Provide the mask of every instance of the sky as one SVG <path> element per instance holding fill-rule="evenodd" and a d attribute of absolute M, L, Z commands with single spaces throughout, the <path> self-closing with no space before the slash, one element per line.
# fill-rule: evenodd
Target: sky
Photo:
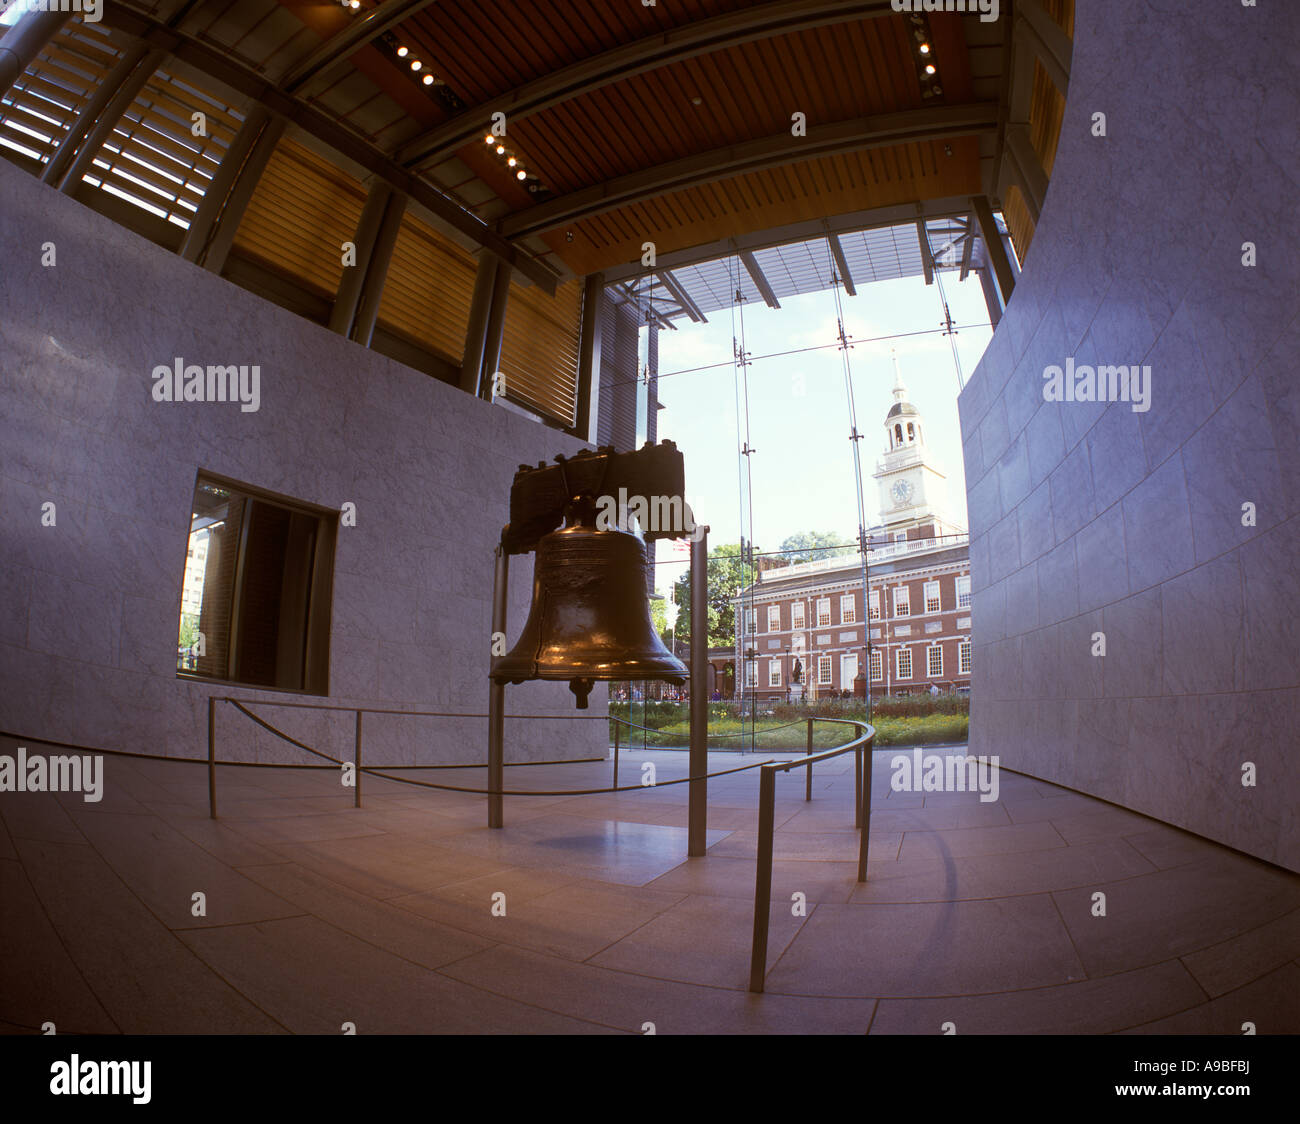
<path fill-rule="evenodd" d="M 753 520 L 740 507 L 739 451 L 745 441 L 746 411 L 742 394 L 737 428 L 736 375 L 733 360 L 733 317 L 729 308 L 710 313 L 706 325 L 677 319 L 677 330 L 659 333 L 659 438 L 675 440 L 684 455 L 688 498 L 698 521 L 710 525 L 710 546 L 737 541 L 743 533 L 761 549 L 775 549 L 787 536 L 808 531 L 834 531 L 854 542 L 858 520 L 847 397 L 833 290 L 782 299 L 780 310 L 749 302 L 736 317 L 734 330 L 753 359 L 748 368 L 748 420 Z M 937 284 L 928 286 L 920 276 L 860 285 L 854 297 L 841 294 L 846 331 L 854 345 L 848 351 L 856 411 L 868 525 L 878 521 L 878 488 L 872 474 L 886 447 L 884 417 L 891 405 L 895 355 L 910 400 L 923 414 L 927 447 L 947 479 L 950 517 L 965 527 L 965 489 L 957 406 L 958 378 Z M 945 272 L 943 283 L 954 323 L 960 328 L 954 339 L 964 377 L 968 379 L 992 336 L 982 290 L 975 275 L 959 284 L 956 272 Z M 685 565 L 674 560 L 674 543 L 660 542 L 655 586 L 665 593 Z"/>

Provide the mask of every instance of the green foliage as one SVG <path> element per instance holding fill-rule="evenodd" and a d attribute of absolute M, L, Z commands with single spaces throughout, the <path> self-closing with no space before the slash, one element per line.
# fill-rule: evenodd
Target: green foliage
<path fill-rule="evenodd" d="M 197 614 L 183 613 L 180 618 L 179 646 L 187 648 L 191 647 L 197 639 L 199 618 Z"/>
<path fill-rule="evenodd" d="M 781 564 L 793 564 L 852 554 L 856 552 L 856 546 L 852 545 L 855 535 L 844 535 L 834 532 L 804 532 L 787 537 L 781 544 Z M 830 547 L 834 549 L 814 549 Z"/>
<path fill-rule="evenodd" d="M 708 603 L 708 646 L 731 646 L 734 642 L 734 609 L 730 600 L 749 580 L 748 569 L 742 561 L 740 544 L 724 544 L 711 548 L 707 565 Z M 679 610 L 676 625 L 677 637 L 684 641 L 693 641 L 690 601 L 691 595 L 691 578 L 689 568 L 674 585 L 672 597 Z"/>

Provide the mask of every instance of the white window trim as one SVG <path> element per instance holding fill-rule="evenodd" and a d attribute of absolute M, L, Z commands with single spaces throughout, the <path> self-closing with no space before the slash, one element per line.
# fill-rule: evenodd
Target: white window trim
<path fill-rule="evenodd" d="M 768 687 L 779 687 L 782 685 L 781 676 L 781 662 L 777 659 L 769 660 Z"/>
<path fill-rule="evenodd" d="M 913 668 L 910 648 L 904 646 L 896 650 L 895 655 L 895 668 L 896 678 L 900 680 L 911 680 Z M 902 660 L 905 655 L 907 657 L 908 667 L 905 675 L 902 669 Z"/>
<path fill-rule="evenodd" d="M 803 601 L 796 601 L 791 605 L 792 619 L 792 630 L 800 630 L 806 628 L 805 617 L 805 609 Z"/>
<path fill-rule="evenodd" d="M 893 588 L 893 608 L 895 617 L 904 616 L 910 616 L 910 595 L 909 586 L 901 585 Z"/>
<path fill-rule="evenodd" d="M 927 649 L 926 664 L 928 678 L 941 678 L 943 674 L 943 651 L 941 645 L 932 645 Z M 937 671 L 933 670 L 932 657 L 936 652 L 938 655 L 939 665 Z"/>
<path fill-rule="evenodd" d="M 831 611 L 829 598 L 819 598 L 816 604 L 817 622 L 817 628 L 828 627 L 831 625 Z M 825 610 L 823 620 L 823 606 Z"/>
<path fill-rule="evenodd" d="M 941 612 L 941 588 L 938 580 L 925 581 L 923 592 L 926 613 Z M 931 605 L 931 593 L 933 589 L 933 609 Z"/>
<path fill-rule="evenodd" d="M 828 655 L 818 657 L 818 686 L 827 686 L 831 685 L 832 679 L 832 658 Z"/>
<path fill-rule="evenodd" d="M 853 594 L 841 595 L 841 624 L 857 623 L 856 612 L 855 598 Z"/>
<path fill-rule="evenodd" d="M 965 640 L 959 646 L 959 674 L 971 674 L 972 650 L 972 646 L 970 640 Z"/>
<path fill-rule="evenodd" d="M 967 575 L 962 576 L 958 576 L 956 580 L 956 588 L 957 608 L 968 608 L 971 603 L 970 577 Z"/>
<path fill-rule="evenodd" d="M 876 682 L 883 680 L 883 660 L 881 652 L 877 650 L 873 650 L 870 654 L 871 680 Z"/>
<path fill-rule="evenodd" d="M 880 618 L 880 598 L 878 590 L 871 590 L 869 597 L 869 618 L 875 620 Z"/>
<path fill-rule="evenodd" d="M 767 632 L 777 632 L 781 630 L 780 625 L 780 606 L 777 604 L 772 604 L 767 607 Z M 775 624 L 772 622 L 775 614 Z"/>

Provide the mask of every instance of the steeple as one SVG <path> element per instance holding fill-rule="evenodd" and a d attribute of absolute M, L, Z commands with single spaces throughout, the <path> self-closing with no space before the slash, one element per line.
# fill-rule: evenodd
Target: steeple
<path fill-rule="evenodd" d="M 887 435 L 887 454 L 902 449 L 911 449 L 924 444 L 921 432 L 921 416 L 918 409 L 907 400 L 907 389 L 903 382 L 896 354 L 893 355 L 894 381 L 892 391 L 894 402 L 886 416 L 884 423 Z"/>

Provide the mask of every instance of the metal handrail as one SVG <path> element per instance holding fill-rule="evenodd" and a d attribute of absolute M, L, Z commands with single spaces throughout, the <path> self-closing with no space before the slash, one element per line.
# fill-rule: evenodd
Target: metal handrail
<path fill-rule="evenodd" d="M 872 725 L 856 720 L 809 717 L 807 734 L 808 754 L 804 759 L 764 763 L 760 770 L 759 810 L 754 919 L 749 990 L 758 994 L 764 991 L 770 918 L 774 836 L 775 774 L 801 767 L 807 769 L 805 800 L 811 802 L 812 766 L 817 762 L 851 752 L 855 754 L 855 826 L 860 832 L 857 882 L 866 882 L 869 839 L 870 809 L 870 757 L 876 731 Z M 812 753 L 813 721 L 820 721 L 853 726 L 859 731 L 858 736 L 848 743 L 817 754 Z M 868 755 L 864 781 L 863 751 Z"/>

